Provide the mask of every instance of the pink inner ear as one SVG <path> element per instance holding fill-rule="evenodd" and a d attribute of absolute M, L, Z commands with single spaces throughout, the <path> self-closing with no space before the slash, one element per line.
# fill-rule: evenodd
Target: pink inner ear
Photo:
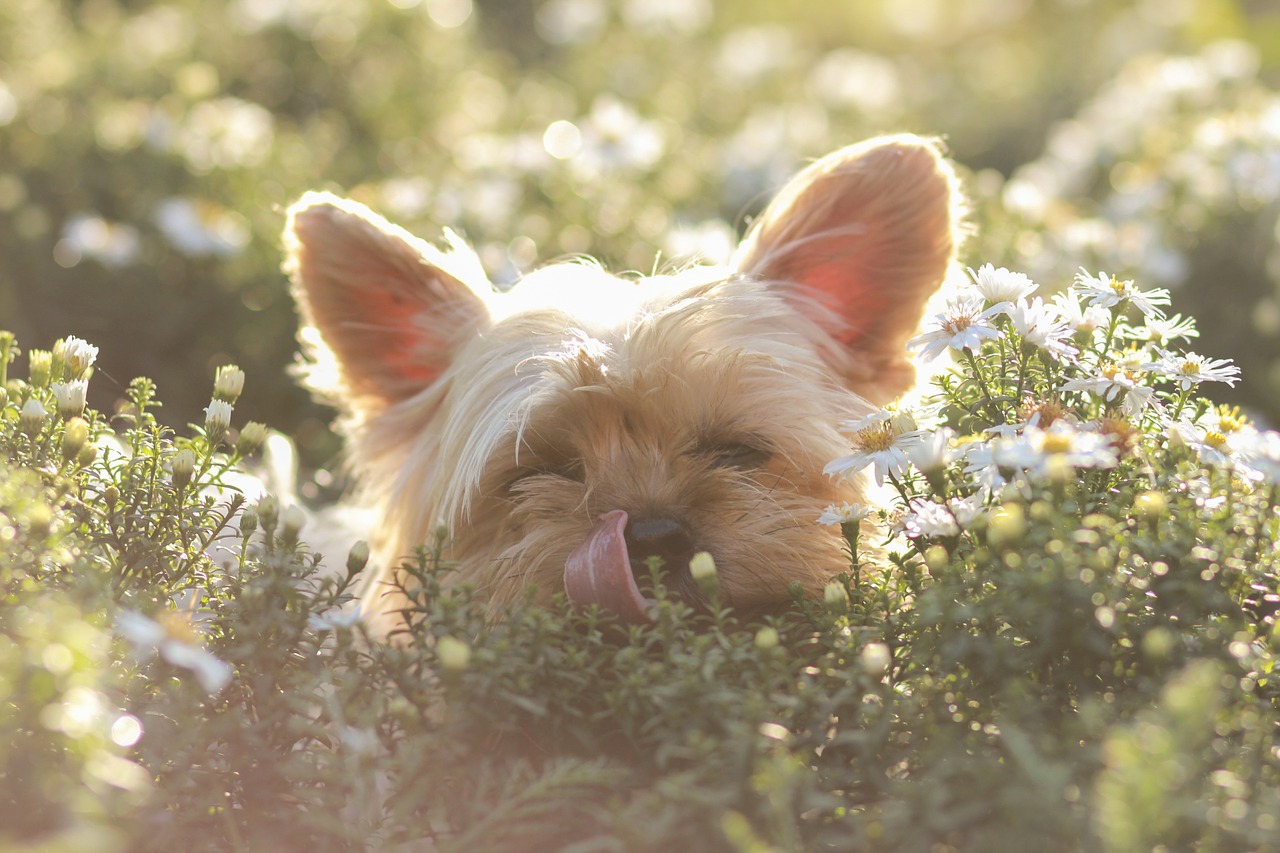
<path fill-rule="evenodd" d="M 782 285 L 784 293 L 794 294 L 798 310 L 812 314 L 848 352 L 865 365 L 906 366 L 905 341 L 920 323 L 925 304 L 943 281 L 954 251 L 954 177 L 931 142 L 908 135 L 873 141 L 838 151 L 812 164 L 787 185 L 756 222 L 739 251 L 738 268 Z M 811 312 L 815 302 L 827 311 Z"/>
<path fill-rule="evenodd" d="M 412 395 L 434 382 L 447 367 L 457 346 L 482 325 L 487 315 L 482 299 L 441 266 L 447 257 L 355 203 L 320 194 L 310 194 L 291 210 L 287 236 L 296 297 L 306 319 L 314 325 L 341 368 L 342 391 L 350 398 L 385 405 Z"/>

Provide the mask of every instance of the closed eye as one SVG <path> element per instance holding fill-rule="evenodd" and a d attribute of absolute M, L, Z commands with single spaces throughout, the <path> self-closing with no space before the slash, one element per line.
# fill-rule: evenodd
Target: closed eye
<path fill-rule="evenodd" d="M 730 468 L 740 470 L 749 470 L 762 468 L 771 457 L 770 453 L 757 447 L 743 443 L 725 443 L 711 446 L 707 450 L 711 458 L 711 465 L 715 468 Z"/>
<path fill-rule="evenodd" d="M 581 460 L 567 460 L 551 464 L 539 465 L 521 468 L 516 476 L 516 482 L 535 476 L 551 476 L 580 483 L 585 481 L 585 469 Z"/>

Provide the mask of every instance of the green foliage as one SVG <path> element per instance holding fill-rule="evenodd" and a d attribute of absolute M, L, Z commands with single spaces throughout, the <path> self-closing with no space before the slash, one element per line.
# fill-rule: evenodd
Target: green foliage
<path fill-rule="evenodd" d="M 832 508 L 850 541 L 851 567 L 822 596 L 753 625 L 726 611 L 696 612 L 661 588 L 653 624 L 623 627 L 595 610 L 577 614 L 561 596 L 547 608 L 517 602 L 495 622 L 469 588 L 449 586 L 445 530 L 408 565 L 408 626 L 387 645 L 369 643 L 349 606 L 365 554 L 355 548 L 344 567 L 325 566 L 298 541 L 303 516 L 271 495 L 244 502 L 233 475 L 255 430 L 230 428 L 237 370 L 221 370 L 205 423 L 179 438 L 156 422 L 150 384 L 139 379 L 114 427 L 95 411 L 60 411 L 53 386 L 90 375 L 68 367 L 69 338 L 27 379 L 8 379 L 0 435 L 7 475 L 0 479 L 0 806 L 5 846 L 58 843 L 75 849 L 802 850 L 1275 850 L 1280 809 L 1277 553 L 1276 436 L 1200 399 L 1182 367 L 1171 373 L 1129 307 L 1159 296 L 1103 276 L 1078 279 L 1069 298 L 1130 294 L 1078 323 L 1025 324 L 1028 292 L 1003 305 L 968 292 L 937 319 L 938 330 L 964 310 L 991 333 L 969 347 L 950 339 L 966 368 L 939 373 L 916 408 L 898 408 L 848 426 L 854 455 L 832 464 L 850 471 L 877 463 L 867 444 L 886 440 L 910 453 L 885 464 L 880 526 L 860 528 L 865 508 Z M 1128 363 L 1127 386 L 1072 385 L 1119 361 Z M 63 452 L 79 418 L 96 440 Z M 1030 286 L 1027 280 L 985 267 L 974 278 Z M 1151 390 L 1128 409 L 1132 388 Z M 982 433 L 1009 423 L 1017 433 Z"/>
<path fill-rule="evenodd" d="M 696 252 L 723 256 L 747 218 L 805 161 L 877 133 L 906 130 L 942 136 L 965 169 L 981 223 L 970 250 L 1039 273 L 1082 261 L 1183 289 L 1221 353 L 1257 363 L 1249 403 L 1274 417 L 1276 263 L 1268 258 L 1276 213 L 1274 91 L 1280 60 L 1280 19 L 1267 3 L 1238 0 L 1047 0 L 1043 1 L 811 0 L 798 7 L 756 0 L 653 3 L 646 0 L 301 0 L 289 3 L 213 0 L 155 2 L 8 0 L 0 20 L 0 318 L 34 347 L 70 331 L 103 345 L 105 381 L 93 388 L 95 406 L 110 413 L 132 375 L 151 376 L 169 407 L 160 416 L 172 428 L 203 401 L 190 372 L 234 360 L 256 377 L 248 399 L 259 417 L 294 435 L 312 465 L 330 460 L 327 419 L 284 374 L 295 353 L 293 310 L 279 266 L 282 211 L 309 188 L 346 192 L 430 240 L 447 226 L 469 237 L 500 284 L 548 259 L 585 252 L 614 269 L 648 270 Z M 1241 295 L 1218 300 L 1224 280 Z"/>

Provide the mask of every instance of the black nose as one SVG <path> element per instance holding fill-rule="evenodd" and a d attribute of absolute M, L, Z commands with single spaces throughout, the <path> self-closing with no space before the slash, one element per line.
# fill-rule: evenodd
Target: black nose
<path fill-rule="evenodd" d="M 688 528 L 679 520 L 663 517 L 634 519 L 629 522 L 624 533 L 632 573 L 642 590 L 650 591 L 652 577 L 647 561 L 655 556 L 662 560 L 662 574 L 664 585 L 674 591 L 682 591 L 693 583 L 689 570 L 689 563 L 696 551 Z"/>

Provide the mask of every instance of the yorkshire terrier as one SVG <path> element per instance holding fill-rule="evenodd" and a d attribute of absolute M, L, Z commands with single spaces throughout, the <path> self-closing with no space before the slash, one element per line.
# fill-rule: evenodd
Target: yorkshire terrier
<path fill-rule="evenodd" d="M 787 603 L 793 583 L 816 593 L 848 564 L 840 532 L 815 522 L 825 506 L 864 499 L 864 481 L 824 476 L 824 464 L 849 451 L 837 423 L 868 413 L 909 389 L 916 376 L 905 347 L 954 258 L 959 201 L 956 178 L 935 142 L 901 134 L 847 147 L 812 163 L 785 185 L 748 231 L 728 267 L 698 266 L 652 277 L 617 277 L 588 261 L 555 262 L 533 271 L 507 291 L 494 290 L 473 251 L 449 233 L 447 251 L 428 244 L 355 202 L 310 192 L 287 213 L 287 265 L 304 323 L 308 385 L 338 405 L 361 495 L 377 513 L 373 564 L 378 567 L 360 605 L 374 633 L 385 635 L 401 623 L 407 603 L 392 574 L 443 523 L 453 532 L 446 556 L 459 565 L 452 582 L 470 583 L 498 611 L 533 585 L 541 601 L 563 591 L 577 608 L 597 605 L 629 622 L 647 619 L 651 557 L 661 558 L 664 586 L 696 606 L 706 604 L 688 566 L 696 552 L 710 552 L 717 568 L 721 603 L 748 617 Z"/>

